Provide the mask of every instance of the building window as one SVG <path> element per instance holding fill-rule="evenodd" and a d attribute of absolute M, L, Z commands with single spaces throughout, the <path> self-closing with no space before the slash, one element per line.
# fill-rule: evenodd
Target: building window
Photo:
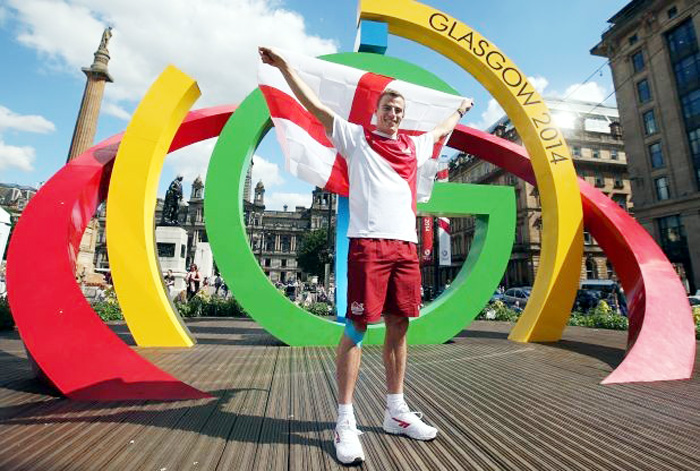
<path fill-rule="evenodd" d="M 650 110 L 643 114 L 644 127 L 646 135 L 650 135 L 658 132 L 657 124 L 655 118 L 654 110 Z"/>
<path fill-rule="evenodd" d="M 670 245 L 677 244 L 684 241 L 685 237 L 684 229 L 679 215 L 673 215 L 657 219 L 660 233 L 661 243 L 662 247 L 667 247 Z"/>
<path fill-rule="evenodd" d="M 661 201 L 669 199 L 670 195 L 667 177 L 659 177 L 654 180 L 656 189 L 657 200 Z"/>
<path fill-rule="evenodd" d="M 677 16 L 678 11 L 676 6 L 674 6 L 667 10 L 668 19 L 671 19 Z"/>
<path fill-rule="evenodd" d="M 623 180 L 621 176 L 619 175 L 615 175 L 614 178 L 614 188 L 620 189 L 623 188 Z"/>
<path fill-rule="evenodd" d="M 572 148 L 573 156 L 576 157 L 581 157 L 581 147 L 579 146 L 573 146 Z"/>
<path fill-rule="evenodd" d="M 627 196 L 624 194 L 616 194 L 612 196 L 612 200 L 621 208 L 626 211 L 627 211 Z"/>
<path fill-rule="evenodd" d="M 697 52 L 681 59 L 674 63 L 674 71 L 679 92 L 683 93 L 690 89 L 697 88 L 700 81 L 700 52 Z"/>
<path fill-rule="evenodd" d="M 604 177 L 600 174 L 596 173 L 598 174 L 595 174 L 595 186 L 598 187 L 603 187 L 605 186 Z"/>
<path fill-rule="evenodd" d="M 634 72 L 637 73 L 643 70 L 645 66 L 643 52 L 640 50 L 635 53 L 631 56 L 631 60 L 633 65 Z"/>
<path fill-rule="evenodd" d="M 592 157 L 596 159 L 599 159 L 600 157 L 600 150 L 598 149 L 592 149 Z"/>
<path fill-rule="evenodd" d="M 584 239 L 584 244 L 587 245 L 592 245 L 593 243 L 593 239 L 591 235 L 588 231 L 584 231 L 583 233 Z"/>
<path fill-rule="evenodd" d="M 286 267 L 287 265 L 287 261 L 286 259 L 282 259 L 281 262 L 281 267 Z"/>
<path fill-rule="evenodd" d="M 610 151 L 611 159 L 614 160 L 618 160 L 619 158 L 618 151 L 617 149 L 613 149 Z"/>
<path fill-rule="evenodd" d="M 659 141 L 649 146 L 649 152 L 651 164 L 652 168 L 661 168 L 665 166 L 661 144 Z"/>
<path fill-rule="evenodd" d="M 697 51 L 698 46 L 694 28 L 690 17 L 689 18 L 675 28 L 666 35 L 671 58 L 674 62 L 679 59 L 686 56 L 691 53 Z"/>
<path fill-rule="evenodd" d="M 271 265 L 271 259 L 267 258 L 265 259 L 264 260 L 264 266 L 266 267 L 270 267 Z"/>
<path fill-rule="evenodd" d="M 175 257 L 175 251 L 176 243 L 160 243 L 160 242 L 156 244 L 159 258 L 171 258 Z"/>
<path fill-rule="evenodd" d="M 637 83 L 637 91 L 639 102 L 642 104 L 649 102 L 651 99 L 651 93 L 648 81 L 649 80 L 645 79 Z"/>
<path fill-rule="evenodd" d="M 681 100 L 682 108 L 685 121 L 689 124 L 699 117 L 700 117 L 700 88 L 698 88 L 682 97 Z"/>
<path fill-rule="evenodd" d="M 596 279 L 598 278 L 598 274 L 597 267 L 595 260 L 592 258 L 587 258 L 585 264 L 586 262 L 586 275 L 587 279 Z"/>
<path fill-rule="evenodd" d="M 635 33 L 628 38 L 628 41 L 629 45 L 634 45 L 638 40 L 638 35 Z"/>
<path fill-rule="evenodd" d="M 700 161 L 700 126 L 699 128 L 694 129 L 688 133 L 688 137 L 691 153 L 694 159 Z"/>
<path fill-rule="evenodd" d="M 282 236 L 281 241 L 281 247 L 283 252 L 290 252 L 291 250 L 291 237 L 287 236 Z"/>

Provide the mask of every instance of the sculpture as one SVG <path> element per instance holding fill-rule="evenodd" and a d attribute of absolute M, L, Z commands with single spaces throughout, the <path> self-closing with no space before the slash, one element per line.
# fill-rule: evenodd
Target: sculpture
<path fill-rule="evenodd" d="M 103 49 L 107 52 L 107 47 L 110 39 L 112 36 L 112 27 L 106 27 L 104 31 L 102 36 L 100 46 L 99 44 L 99 49 Z"/>
<path fill-rule="evenodd" d="M 166 193 L 163 206 L 161 221 L 161 225 L 170 226 L 179 226 L 178 216 L 179 208 L 183 197 L 182 185 L 183 175 L 178 175 L 171 183 Z"/>

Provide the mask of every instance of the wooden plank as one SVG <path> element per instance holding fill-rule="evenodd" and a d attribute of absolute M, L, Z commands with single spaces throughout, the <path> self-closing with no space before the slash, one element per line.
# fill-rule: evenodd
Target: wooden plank
<path fill-rule="evenodd" d="M 427 443 L 385 434 L 381 428 L 385 398 L 384 371 L 380 347 L 366 347 L 354 402 L 368 461 L 357 469 L 592 470 L 700 470 L 697 441 L 700 434 L 699 381 L 603 386 L 597 383 L 608 373 L 625 343 L 625 332 L 567 328 L 562 345 L 512 343 L 506 340 L 507 323 L 476 322 L 474 331 L 465 332 L 448 345 L 410 347 L 405 393 L 410 406 L 425 413 L 427 421 L 441 429 L 437 439 Z M 284 348 L 248 319 L 196 319 L 191 327 L 202 343 L 189 350 L 138 349 L 139 353 L 181 379 L 218 396 L 215 400 L 167 403 L 75 403 L 51 396 L 33 380 L 17 333 L 2 333 L 0 340 L 0 469 L 102 470 L 257 469 L 328 470 L 347 469 L 336 461 L 332 437 L 336 414 L 335 357 L 334 348 Z"/>

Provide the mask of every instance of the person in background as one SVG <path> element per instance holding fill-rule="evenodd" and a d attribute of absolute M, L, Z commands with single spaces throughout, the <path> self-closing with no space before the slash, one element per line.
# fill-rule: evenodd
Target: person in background
<path fill-rule="evenodd" d="M 196 264 L 191 264 L 188 272 L 185 279 L 186 284 L 187 288 L 187 300 L 190 301 L 197 293 L 199 291 L 202 280 L 202 277 L 200 273 Z"/>

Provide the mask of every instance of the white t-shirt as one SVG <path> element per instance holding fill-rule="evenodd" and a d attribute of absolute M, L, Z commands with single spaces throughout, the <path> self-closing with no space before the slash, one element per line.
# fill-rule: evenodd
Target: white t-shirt
<path fill-rule="evenodd" d="M 430 159 L 433 153 L 434 141 L 430 132 L 417 136 L 409 136 L 400 132 L 396 139 L 383 135 L 377 131 L 371 132 L 358 125 L 349 122 L 335 115 L 332 136 L 328 137 L 348 164 L 350 221 L 347 234 L 348 238 L 374 238 L 403 240 L 417 243 L 416 226 L 416 178 L 418 168 Z"/>

